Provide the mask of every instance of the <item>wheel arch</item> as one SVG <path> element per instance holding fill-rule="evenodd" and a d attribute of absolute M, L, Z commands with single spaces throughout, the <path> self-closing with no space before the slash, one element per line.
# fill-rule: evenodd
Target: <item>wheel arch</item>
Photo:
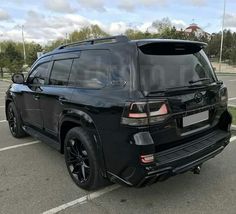
<path fill-rule="evenodd" d="M 80 110 L 71 110 L 69 111 L 64 113 L 61 117 L 59 124 L 59 139 L 61 148 L 60 151 L 63 155 L 64 151 L 64 142 L 66 135 L 70 129 L 74 128 L 75 127 L 81 127 L 83 128 L 90 134 L 94 141 L 97 152 L 98 152 L 100 165 L 103 176 L 106 176 L 106 170 L 103 152 L 102 144 L 100 136 L 95 124 L 93 120 L 87 113 Z"/>
<path fill-rule="evenodd" d="M 99 134 L 97 130 L 94 122 L 90 116 L 86 113 L 80 110 L 69 110 L 71 111 L 64 112 L 61 116 L 59 122 L 59 138 L 61 146 L 61 151 L 63 154 L 64 144 L 64 140 L 66 135 L 69 130 L 73 128 L 78 126 L 83 128 L 91 134 L 92 131 L 92 133 L 98 135 L 95 137 L 99 137 Z M 99 140 L 97 139 L 95 139 L 95 142 Z"/>

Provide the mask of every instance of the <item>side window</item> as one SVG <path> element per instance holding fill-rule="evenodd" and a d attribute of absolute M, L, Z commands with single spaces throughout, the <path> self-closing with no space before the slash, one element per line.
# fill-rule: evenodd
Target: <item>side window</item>
<path fill-rule="evenodd" d="M 72 67 L 71 76 L 70 74 L 69 84 L 72 85 L 85 88 L 101 88 L 107 85 L 108 81 L 108 74 L 110 67 L 110 62 L 109 51 L 107 50 L 87 50 L 81 52 L 80 58 L 74 59 L 74 61 Z"/>
<path fill-rule="evenodd" d="M 49 62 L 44 62 L 46 63 L 43 63 L 37 66 L 34 70 L 29 76 L 28 78 L 28 82 L 31 84 L 38 84 L 43 85 L 47 83 L 48 79 L 48 70 Z"/>
<path fill-rule="evenodd" d="M 73 60 L 71 59 L 63 59 L 65 60 L 60 60 L 54 61 L 53 67 L 52 69 L 50 78 L 49 83 L 51 85 L 67 85 L 72 63 Z"/>

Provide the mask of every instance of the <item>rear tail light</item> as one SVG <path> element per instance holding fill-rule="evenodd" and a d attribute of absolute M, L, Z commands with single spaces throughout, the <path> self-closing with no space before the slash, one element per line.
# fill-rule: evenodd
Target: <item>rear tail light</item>
<path fill-rule="evenodd" d="M 121 123 L 124 124 L 133 126 L 146 125 L 156 123 L 162 121 L 167 118 L 168 113 L 168 109 L 167 102 L 165 101 L 151 101 L 149 102 L 137 102 L 127 103 L 124 110 Z"/>
<path fill-rule="evenodd" d="M 150 155 L 141 155 L 140 158 L 141 162 L 145 164 L 154 162 L 154 155 L 152 154 L 148 154 Z"/>

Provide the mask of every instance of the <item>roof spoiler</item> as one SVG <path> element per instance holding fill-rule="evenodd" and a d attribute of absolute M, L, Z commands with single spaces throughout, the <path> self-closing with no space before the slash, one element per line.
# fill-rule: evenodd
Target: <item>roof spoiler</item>
<path fill-rule="evenodd" d="M 139 48 L 144 54 L 155 55 L 178 55 L 191 54 L 199 52 L 199 51 L 207 46 L 207 44 L 202 42 L 191 41 L 185 40 L 149 40 L 137 42 Z"/>

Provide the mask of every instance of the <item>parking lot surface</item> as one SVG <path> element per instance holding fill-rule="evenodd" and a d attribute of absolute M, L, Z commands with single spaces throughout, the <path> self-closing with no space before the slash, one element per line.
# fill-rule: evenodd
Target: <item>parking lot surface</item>
<path fill-rule="evenodd" d="M 117 185 L 112 185 L 100 190 L 93 192 L 89 192 L 79 189 L 72 181 L 67 171 L 64 161 L 64 157 L 57 151 L 53 149 L 43 142 L 39 142 L 30 137 L 20 139 L 16 139 L 11 136 L 5 117 L 4 110 L 4 93 L 10 83 L 0 81 L 0 213 L 5 214 L 18 213 L 31 214 L 44 213 L 92 213 L 182 213 L 224 213 L 235 214 L 236 206 L 236 141 L 231 142 L 227 148 L 218 156 L 204 164 L 200 175 L 194 175 L 190 172 L 176 176 L 164 182 L 160 182 L 153 185 L 140 189 L 124 187 Z M 229 98 L 236 98 L 236 76 L 220 76 L 219 79 L 222 79 L 229 88 Z M 232 99 L 229 104 L 236 105 L 236 100 Z"/>
<path fill-rule="evenodd" d="M 223 80 L 224 83 L 227 87 L 228 88 L 229 102 L 230 105 L 234 105 L 236 108 L 236 75 L 218 75 L 218 79 Z"/>

